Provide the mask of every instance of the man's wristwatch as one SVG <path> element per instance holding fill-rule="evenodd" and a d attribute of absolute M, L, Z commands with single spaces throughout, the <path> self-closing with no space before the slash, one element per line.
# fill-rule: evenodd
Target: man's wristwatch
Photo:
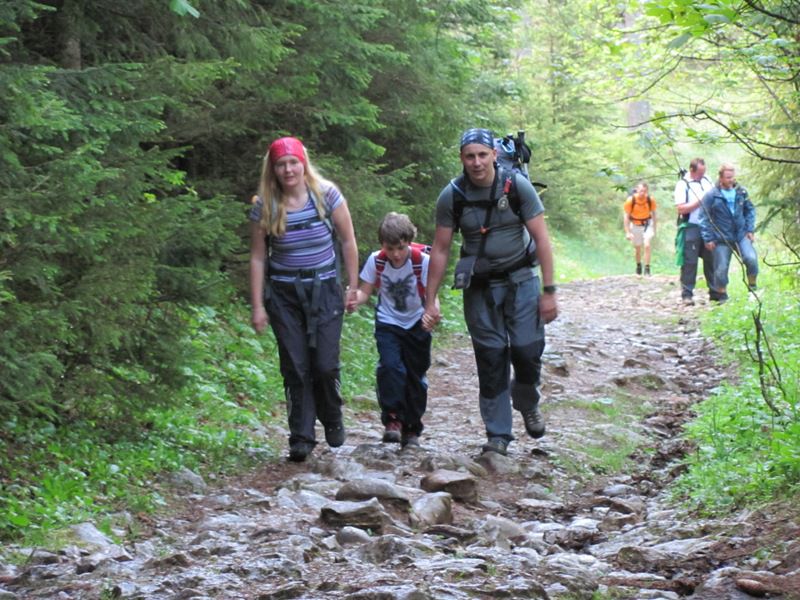
<path fill-rule="evenodd" d="M 555 290 L 557 289 L 555 285 L 544 285 L 542 289 L 543 293 L 548 294 L 553 294 L 557 291 Z"/>

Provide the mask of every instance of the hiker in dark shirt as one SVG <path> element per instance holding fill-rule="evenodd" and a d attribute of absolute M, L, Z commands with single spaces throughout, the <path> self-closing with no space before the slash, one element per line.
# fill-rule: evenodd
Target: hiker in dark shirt
<path fill-rule="evenodd" d="M 487 129 L 470 129 L 461 136 L 460 155 L 465 174 L 448 183 L 437 200 L 435 237 L 431 255 L 423 324 L 432 328 L 441 317 L 435 299 L 445 273 L 454 232 L 461 229 L 464 241 L 456 276 L 456 286 L 463 288 L 464 314 L 472 339 L 479 377 L 479 403 L 487 439 L 482 451 L 505 454 L 512 439 L 512 406 L 521 412 L 528 434 L 535 438 L 545 435 L 545 424 L 539 408 L 541 359 L 545 345 L 544 324 L 554 320 L 558 313 L 551 246 L 543 213 L 543 206 L 534 188 L 524 176 L 506 172 L 497 166 L 493 135 Z M 541 268 L 543 287 L 534 267 L 537 263 Z M 514 379 L 509 375 L 512 364 L 514 368 Z"/>

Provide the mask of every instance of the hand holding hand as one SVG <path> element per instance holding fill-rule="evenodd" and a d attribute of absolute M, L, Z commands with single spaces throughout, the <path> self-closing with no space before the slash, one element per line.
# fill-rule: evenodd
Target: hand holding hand
<path fill-rule="evenodd" d="M 360 303 L 360 290 L 357 288 L 347 288 L 346 292 L 345 301 L 345 307 L 347 312 L 350 313 L 354 312 L 358 307 Z"/>
<path fill-rule="evenodd" d="M 441 319 L 441 314 L 438 305 L 436 305 L 430 308 L 426 308 L 426 310 L 422 317 L 422 326 L 425 331 L 432 331 Z"/>

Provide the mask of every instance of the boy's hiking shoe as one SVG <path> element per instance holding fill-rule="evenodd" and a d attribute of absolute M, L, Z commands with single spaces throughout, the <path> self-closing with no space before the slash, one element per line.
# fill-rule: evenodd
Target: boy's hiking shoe
<path fill-rule="evenodd" d="M 388 443 L 401 443 L 402 439 L 402 424 L 396 420 L 389 420 L 386 425 L 383 437 L 383 442 Z"/>
<path fill-rule="evenodd" d="M 642 265 L 641 263 L 637 263 L 636 268 L 636 275 L 642 275 Z"/>
<path fill-rule="evenodd" d="M 487 443 L 483 445 L 482 450 L 484 454 L 491 452 L 497 453 L 503 455 L 503 456 L 507 455 L 507 448 L 509 443 L 506 439 L 497 437 L 495 438 L 490 438 Z"/>
<path fill-rule="evenodd" d="M 313 450 L 314 444 L 307 442 L 296 442 L 290 445 L 289 454 L 289 460 L 293 462 L 301 462 L 305 461 L 307 457 Z"/>
<path fill-rule="evenodd" d="M 644 270 L 644 275 L 646 276 L 650 276 L 651 274 L 650 265 L 645 265 Z"/>
<path fill-rule="evenodd" d="M 523 418 L 526 430 L 529 435 L 534 438 L 541 438 L 545 433 L 545 423 L 542 415 L 537 405 L 532 409 L 521 413 Z"/>
<path fill-rule="evenodd" d="M 334 448 L 339 447 L 344 443 L 346 436 L 346 431 L 341 421 L 333 425 L 325 427 L 325 435 L 326 441 L 330 447 Z"/>
<path fill-rule="evenodd" d="M 417 434 L 409 432 L 403 432 L 401 438 L 401 448 L 412 447 L 420 447 L 419 438 Z"/>

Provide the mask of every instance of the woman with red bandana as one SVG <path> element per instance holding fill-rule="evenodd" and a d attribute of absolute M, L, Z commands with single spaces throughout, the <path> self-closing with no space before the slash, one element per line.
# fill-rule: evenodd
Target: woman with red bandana
<path fill-rule="evenodd" d="M 260 333 L 270 324 L 277 340 L 286 399 L 289 425 L 289 460 L 303 462 L 316 445 L 315 425 L 317 417 L 324 428 L 326 441 L 331 448 L 341 446 L 345 440 L 340 389 L 340 342 L 345 302 L 355 297 L 358 281 L 358 258 L 353 226 L 346 200 L 334 184 L 321 177 L 311 164 L 304 145 L 297 138 L 286 137 L 274 140 L 265 156 L 259 186 L 250 215 L 252 221 L 250 275 L 253 328 Z M 347 298 L 343 299 L 337 266 L 336 238 L 341 243 L 341 253 L 348 277 Z"/>

